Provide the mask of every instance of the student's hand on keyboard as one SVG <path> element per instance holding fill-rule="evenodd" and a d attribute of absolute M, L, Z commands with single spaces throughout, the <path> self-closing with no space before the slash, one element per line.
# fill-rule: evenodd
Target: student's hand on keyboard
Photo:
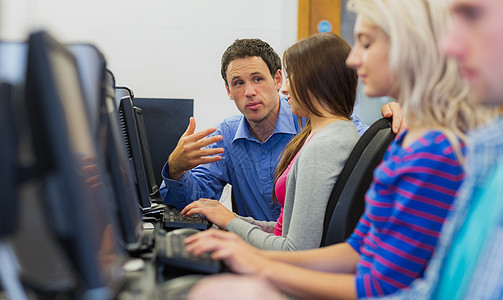
<path fill-rule="evenodd" d="M 261 274 L 267 271 L 269 265 L 273 262 L 262 255 L 262 251 L 248 244 L 234 233 L 215 229 L 210 229 L 205 231 L 195 234 L 185 239 L 186 251 L 192 253 L 197 256 L 207 252 L 212 252 L 211 257 L 216 260 L 223 260 L 230 270 L 237 273 L 248 274 Z"/>
<path fill-rule="evenodd" d="M 199 201 L 195 201 L 188 205 L 182 210 L 181 214 L 184 216 L 190 216 L 194 214 L 200 214 L 204 216 L 211 222 L 216 225 L 221 229 L 225 229 L 228 224 L 232 219 L 236 218 L 235 214 L 229 210 L 217 200 L 214 200 L 201 198 Z"/>

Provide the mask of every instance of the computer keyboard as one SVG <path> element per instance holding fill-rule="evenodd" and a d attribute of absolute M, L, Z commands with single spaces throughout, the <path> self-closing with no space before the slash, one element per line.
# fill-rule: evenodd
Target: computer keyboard
<path fill-rule="evenodd" d="M 184 241 L 186 237 L 201 231 L 193 228 L 181 228 L 165 233 L 159 233 L 156 235 L 155 246 L 155 254 L 157 263 L 191 272 L 207 274 L 218 273 L 223 270 L 223 262 L 214 260 L 210 257 L 210 253 L 205 253 L 199 256 L 196 256 L 186 251 Z"/>
<path fill-rule="evenodd" d="M 148 208 L 141 208 L 142 210 L 142 215 L 145 221 L 147 221 L 146 217 L 147 218 L 154 218 L 156 222 L 163 219 L 162 218 L 163 214 L 166 209 L 166 205 L 162 204 L 152 204 L 152 206 Z"/>
<path fill-rule="evenodd" d="M 180 228 L 192 228 L 202 230 L 208 229 L 212 225 L 208 220 L 203 217 L 199 215 L 187 216 L 182 216 L 180 212 L 177 208 L 167 205 L 165 210 L 163 214 L 163 225 L 164 229 L 168 230 Z"/>

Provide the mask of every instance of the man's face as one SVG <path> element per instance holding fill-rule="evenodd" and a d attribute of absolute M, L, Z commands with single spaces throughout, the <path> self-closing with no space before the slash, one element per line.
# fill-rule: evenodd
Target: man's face
<path fill-rule="evenodd" d="M 459 61 L 462 74 L 469 82 L 474 96 L 477 101 L 487 104 L 503 104 L 503 0 L 448 0 L 454 16 L 454 21 L 451 29 L 447 32 L 444 44 L 444 53 L 455 58 Z"/>
<path fill-rule="evenodd" d="M 258 124 L 270 120 L 275 119 L 279 110 L 279 100 L 278 92 L 282 84 L 282 73 L 279 69 L 273 78 L 265 62 L 259 57 L 247 57 L 235 59 L 228 65 L 226 73 L 228 85 L 226 88 L 230 99 L 234 101 L 240 112 L 244 115 L 248 122 Z M 275 122 L 270 126 L 276 126 Z"/>

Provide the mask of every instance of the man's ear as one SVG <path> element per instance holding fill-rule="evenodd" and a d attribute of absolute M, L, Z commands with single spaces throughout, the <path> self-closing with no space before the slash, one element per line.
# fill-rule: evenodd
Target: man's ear
<path fill-rule="evenodd" d="M 280 69 L 278 69 L 274 77 L 275 85 L 276 90 L 279 92 L 283 84 L 283 77 L 282 70 Z"/>
<path fill-rule="evenodd" d="M 227 84 L 225 84 L 225 87 L 230 100 L 234 100 L 231 93 L 230 92 L 229 88 Z"/>

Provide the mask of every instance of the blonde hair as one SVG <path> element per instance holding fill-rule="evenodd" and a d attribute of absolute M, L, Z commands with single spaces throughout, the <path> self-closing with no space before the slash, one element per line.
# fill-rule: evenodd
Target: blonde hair
<path fill-rule="evenodd" d="M 439 128 L 447 137 L 451 143 L 458 157 L 462 159 L 459 140 L 467 143 L 467 131 L 486 122 L 490 117 L 491 112 L 478 106 L 470 97 L 468 86 L 462 78 L 456 61 L 443 55 L 440 47 L 444 33 L 451 21 L 451 17 L 445 0 L 349 0 L 347 6 L 349 10 L 358 14 L 366 24 L 377 27 L 385 33 L 390 40 L 389 67 L 392 81 L 396 83 L 393 93 L 398 95 L 397 100 L 401 105 L 403 114 L 410 127 L 420 127 Z"/>

